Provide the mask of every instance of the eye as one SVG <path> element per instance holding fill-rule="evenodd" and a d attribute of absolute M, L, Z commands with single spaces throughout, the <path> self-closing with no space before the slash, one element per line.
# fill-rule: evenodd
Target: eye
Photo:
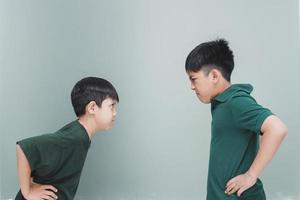
<path fill-rule="evenodd" d="M 110 106 L 111 109 L 114 109 L 116 104 L 114 103 L 113 102 Z"/>

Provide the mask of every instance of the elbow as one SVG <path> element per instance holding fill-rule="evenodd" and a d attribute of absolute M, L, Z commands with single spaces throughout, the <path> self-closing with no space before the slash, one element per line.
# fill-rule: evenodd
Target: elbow
<path fill-rule="evenodd" d="M 272 135 L 277 138 L 282 140 L 283 139 L 287 136 L 288 132 L 288 128 L 287 127 L 278 117 L 274 116 L 275 117 L 271 117 L 266 121 L 267 122 L 263 124 L 262 133 L 267 133 L 267 135 Z"/>
<path fill-rule="evenodd" d="M 288 133 L 288 129 L 285 123 L 280 120 L 279 120 L 277 124 L 278 125 L 274 127 L 275 129 L 278 128 L 277 133 L 278 131 L 278 133 L 282 138 L 282 139 L 286 137 Z"/>
<path fill-rule="evenodd" d="M 287 136 L 288 134 L 288 129 L 284 124 L 282 131 L 283 138 Z"/>
<path fill-rule="evenodd" d="M 286 137 L 288 133 L 288 129 L 286 125 L 283 123 L 282 124 L 278 124 L 278 125 L 273 127 L 273 131 L 272 131 L 275 135 L 282 140 Z"/>
<path fill-rule="evenodd" d="M 288 129 L 286 125 L 282 123 L 280 127 L 276 127 L 278 128 L 277 131 L 276 131 L 279 136 L 283 139 L 287 136 L 288 132 Z"/>

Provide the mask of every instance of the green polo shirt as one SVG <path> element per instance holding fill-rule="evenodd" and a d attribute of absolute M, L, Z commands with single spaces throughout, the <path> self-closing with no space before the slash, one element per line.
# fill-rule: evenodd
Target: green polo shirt
<path fill-rule="evenodd" d="M 52 185 L 58 189 L 57 195 L 59 200 L 70 200 L 74 198 L 79 182 L 82 169 L 83 168 L 87 153 L 90 146 L 90 139 L 84 127 L 77 120 L 68 124 L 56 132 L 54 133 L 28 138 L 17 142 L 20 146 L 29 162 L 31 169 L 31 175 L 33 178 L 34 182 L 42 184 L 48 184 Z M 15 199 L 20 200 L 24 199 L 20 190 Z"/>
<path fill-rule="evenodd" d="M 265 195 L 262 182 L 258 179 L 255 185 L 247 190 L 239 197 L 235 194 L 229 196 L 225 194 L 226 183 L 232 178 L 238 175 L 245 173 L 250 167 L 256 156 L 259 146 L 259 139 L 261 127 L 264 121 L 268 116 L 272 115 L 271 111 L 258 104 L 250 94 L 254 88 L 248 84 L 234 84 L 213 99 L 211 103 L 212 122 L 211 125 L 211 141 L 210 148 L 209 167 L 207 187 L 207 200 L 265 200 Z"/>

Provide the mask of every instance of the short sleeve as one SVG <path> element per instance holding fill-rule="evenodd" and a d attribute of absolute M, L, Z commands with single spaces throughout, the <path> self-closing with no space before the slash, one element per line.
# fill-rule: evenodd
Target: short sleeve
<path fill-rule="evenodd" d="M 23 151 L 28 161 L 31 168 L 31 171 L 34 171 L 38 166 L 41 160 L 40 149 L 39 150 L 40 146 L 38 145 L 38 141 L 40 137 L 41 136 L 36 136 L 38 137 L 33 137 L 25 139 L 22 140 L 17 142 Z"/>
<path fill-rule="evenodd" d="M 232 98 L 230 103 L 232 114 L 233 119 L 237 126 L 241 129 L 250 131 L 255 133 L 260 134 L 261 127 L 263 123 L 268 116 L 272 115 L 272 113 L 269 109 L 265 108 L 258 104 L 257 103 L 254 98 L 248 95 L 244 95 L 240 96 L 237 96 Z"/>

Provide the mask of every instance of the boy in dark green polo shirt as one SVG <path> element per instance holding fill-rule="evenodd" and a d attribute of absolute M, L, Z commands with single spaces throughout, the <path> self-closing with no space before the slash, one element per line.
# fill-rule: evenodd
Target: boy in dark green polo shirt
<path fill-rule="evenodd" d="M 227 41 L 221 39 L 200 44 L 196 48 L 191 51 L 186 60 L 185 68 L 191 82 L 191 89 L 194 90 L 200 101 L 207 104 L 211 102 L 212 123 L 208 178 L 207 183 L 207 200 L 264 200 L 266 199 L 262 183 L 258 177 L 267 164 L 272 158 L 279 147 L 281 142 L 287 133 L 287 128 L 279 118 L 272 114 L 270 110 L 259 105 L 250 94 L 253 89 L 251 85 L 247 84 L 231 84 L 230 77 L 234 67 L 234 63 L 233 54 L 228 45 Z"/>
<path fill-rule="evenodd" d="M 52 200 L 57 199 L 66 200 L 70 200 L 74 198 L 79 182 L 81 173 L 92 138 L 97 131 L 107 130 L 112 127 L 116 116 L 116 104 L 119 100 L 117 92 L 111 83 L 103 79 L 95 77 L 87 77 L 77 82 L 71 93 L 71 99 L 73 107 L 78 119 L 66 125 L 54 133 L 46 134 L 39 136 L 28 138 L 17 142 L 17 160 L 20 190 L 15 199 L 18 200 L 37 200 L 46 199 Z"/>

